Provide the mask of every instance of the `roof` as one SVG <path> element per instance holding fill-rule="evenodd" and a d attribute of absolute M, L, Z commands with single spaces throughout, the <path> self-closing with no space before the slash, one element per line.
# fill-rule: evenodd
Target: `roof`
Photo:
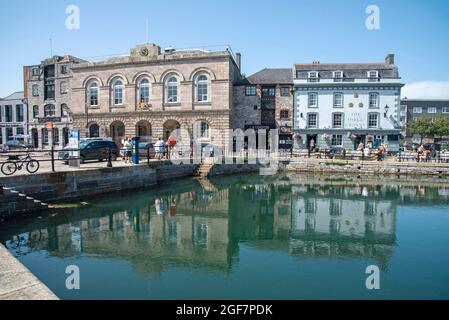
<path fill-rule="evenodd" d="M 0 101 L 5 101 L 20 100 L 24 99 L 24 92 L 22 91 L 17 91 L 6 97 L 2 98 L 0 98 Z"/>
<path fill-rule="evenodd" d="M 343 71 L 344 77 L 347 78 L 367 78 L 367 71 L 378 71 L 381 78 L 399 78 L 398 68 L 394 63 L 394 55 L 390 54 L 384 62 L 362 63 L 321 63 L 319 62 L 303 64 L 295 64 L 294 68 L 296 71 L 296 79 L 308 79 L 308 72 L 313 71 L 319 71 L 319 78 L 333 78 L 333 71 Z"/>
<path fill-rule="evenodd" d="M 242 80 L 250 84 L 293 84 L 293 73 L 291 68 L 265 68 Z"/>

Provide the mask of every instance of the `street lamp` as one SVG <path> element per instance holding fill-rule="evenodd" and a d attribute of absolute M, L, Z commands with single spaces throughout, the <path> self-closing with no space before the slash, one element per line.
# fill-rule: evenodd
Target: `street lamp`
<path fill-rule="evenodd" d="M 389 107 L 387 104 L 385 107 L 385 111 L 384 116 L 386 119 L 387 115 L 389 109 Z"/>

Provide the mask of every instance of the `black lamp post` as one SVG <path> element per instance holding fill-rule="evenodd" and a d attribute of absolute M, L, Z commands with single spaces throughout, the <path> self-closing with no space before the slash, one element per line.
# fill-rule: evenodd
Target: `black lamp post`
<path fill-rule="evenodd" d="M 87 139 L 88 137 L 89 139 L 89 130 L 88 126 L 89 122 L 88 105 L 87 101 L 85 104 L 86 121 L 85 133 Z"/>
<path fill-rule="evenodd" d="M 387 115 L 389 109 L 389 107 L 387 104 L 385 107 L 385 111 L 384 116 L 386 119 Z"/>

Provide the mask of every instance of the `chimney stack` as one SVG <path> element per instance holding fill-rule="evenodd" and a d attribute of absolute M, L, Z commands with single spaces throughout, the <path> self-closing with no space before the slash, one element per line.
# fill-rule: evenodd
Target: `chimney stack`
<path fill-rule="evenodd" d="M 241 69 L 241 53 L 237 52 L 236 55 L 236 63 L 240 71 Z"/>
<path fill-rule="evenodd" d="M 385 59 L 385 63 L 388 65 L 394 65 L 394 59 L 395 55 L 393 53 L 389 53 Z"/>

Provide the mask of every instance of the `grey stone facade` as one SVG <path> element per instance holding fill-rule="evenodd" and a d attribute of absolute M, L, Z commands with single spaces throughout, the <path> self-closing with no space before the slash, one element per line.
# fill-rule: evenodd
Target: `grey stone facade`
<path fill-rule="evenodd" d="M 72 92 L 71 88 L 72 76 L 71 70 L 74 65 L 83 61 L 83 60 L 68 55 L 62 56 L 55 56 L 45 60 L 39 64 L 24 67 L 24 94 L 27 102 L 27 106 L 29 117 L 29 130 L 32 144 L 37 148 L 51 148 L 52 144 L 56 148 L 65 146 L 68 138 L 67 136 L 68 130 L 72 125 L 71 108 L 72 110 Z M 47 128 L 50 122 L 53 130 Z"/>

